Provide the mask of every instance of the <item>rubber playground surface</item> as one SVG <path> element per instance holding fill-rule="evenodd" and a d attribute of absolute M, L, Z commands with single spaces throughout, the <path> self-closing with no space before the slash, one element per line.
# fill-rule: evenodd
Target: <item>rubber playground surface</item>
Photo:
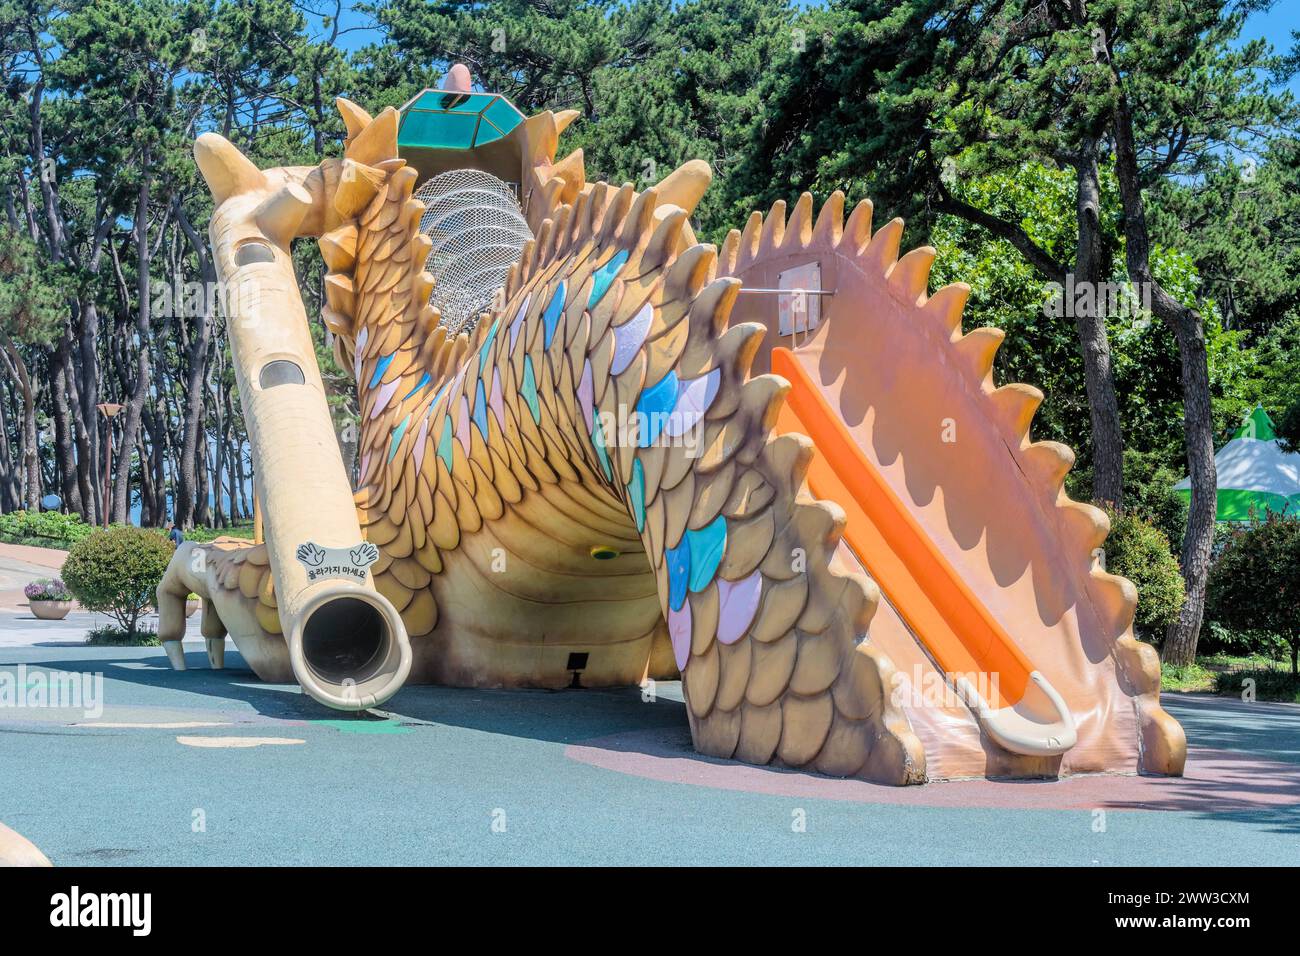
<path fill-rule="evenodd" d="M 228 644 L 225 671 L 210 671 L 192 617 L 187 672 L 171 672 L 160 648 L 90 648 L 80 642 L 93 616 L 76 613 L 63 623 L 36 622 L 25 609 L 0 608 L 0 685 L 36 687 L 53 671 L 102 674 L 101 709 L 0 705 L 0 820 L 38 845 L 56 865 L 777 864 L 1243 865 L 1300 863 L 1300 707 L 1168 694 L 1164 703 L 1188 730 L 1188 777 L 1169 779 L 1095 774 L 1053 782 L 956 781 L 909 788 L 893 788 L 710 759 L 693 753 L 678 683 L 643 690 L 489 691 L 407 686 L 381 711 L 356 717 L 329 711 L 291 686 L 261 684 Z"/>

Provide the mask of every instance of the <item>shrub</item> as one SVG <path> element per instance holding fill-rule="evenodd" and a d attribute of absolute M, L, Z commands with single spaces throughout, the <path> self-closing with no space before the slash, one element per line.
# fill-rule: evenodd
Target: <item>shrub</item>
<path fill-rule="evenodd" d="M 1297 659 L 1300 654 L 1300 517 L 1269 513 L 1265 520 L 1257 520 L 1232 532 L 1211 569 L 1207 599 L 1207 609 L 1211 618 L 1234 629 L 1264 635 L 1278 635 L 1289 644 L 1292 674 L 1298 673 Z"/>
<path fill-rule="evenodd" d="M 251 541 L 253 537 L 253 525 L 250 521 L 242 524 L 234 525 L 224 528 L 210 528 L 202 526 L 197 526 L 183 532 L 186 540 L 202 543 L 209 542 L 223 536 L 246 539 Z"/>
<path fill-rule="evenodd" d="M 72 595 L 63 580 L 59 578 L 42 578 L 27 584 L 24 588 L 24 594 L 29 601 L 65 601 L 70 600 Z"/>
<path fill-rule="evenodd" d="M 1219 672 L 1215 676 L 1214 689 L 1216 694 L 1227 696 L 1241 696 L 1246 689 L 1248 680 L 1256 699 L 1289 702 L 1300 700 L 1300 676 L 1278 668 L 1242 668 Z"/>
<path fill-rule="evenodd" d="M 1128 578 L 1138 590 L 1138 604 L 1135 620 L 1139 636 L 1151 641 L 1178 617 L 1184 598 L 1184 584 L 1178 564 L 1165 534 L 1150 521 L 1129 511 L 1118 513 L 1108 510 L 1112 530 L 1105 543 L 1106 567 L 1107 572 Z"/>
<path fill-rule="evenodd" d="M 129 632 L 111 625 L 93 629 L 87 635 L 86 644 L 96 646 L 161 646 L 161 642 L 158 637 L 156 632 L 147 628 Z"/>
<path fill-rule="evenodd" d="M 125 525 L 96 531 L 73 546 L 63 567 L 63 575 L 71 591 L 85 609 L 110 614 L 127 634 L 135 634 L 140 615 L 155 602 L 155 591 L 175 550 L 170 542 L 155 531 Z"/>
<path fill-rule="evenodd" d="M 26 544 L 59 548 L 67 548 L 86 537 L 96 529 L 84 523 L 78 515 L 51 511 L 41 512 L 17 511 L 0 515 L 0 538 L 11 543 Z"/>

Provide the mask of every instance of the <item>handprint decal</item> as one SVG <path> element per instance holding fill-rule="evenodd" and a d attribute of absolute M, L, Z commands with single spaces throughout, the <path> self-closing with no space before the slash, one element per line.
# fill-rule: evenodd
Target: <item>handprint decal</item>
<path fill-rule="evenodd" d="M 311 568 L 319 567 L 324 561 L 326 554 L 325 550 L 310 541 L 299 546 L 296 552 L 296 555 L 299 561 Z"/>
<path fill-rule="evenodd" d="M 367 541 L 350 550 L 349 555 L 351 557 L 353 564 L 362 569 L 367 568 L 377 560 L 379 556 L 379 552 L 375 545 L 368 542 Z"/>

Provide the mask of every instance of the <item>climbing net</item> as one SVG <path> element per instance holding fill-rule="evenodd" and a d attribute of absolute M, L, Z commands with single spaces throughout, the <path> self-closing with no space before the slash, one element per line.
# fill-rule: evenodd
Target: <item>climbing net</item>
<path fill-rule="evenodd" d="M 424 266 L 436 280 L 429 300 L 441 313 L 441 324 L 452 334 L 472 331 L 481 313 L 488 309 L 505 282 L 510 265 L 518 261 L 524 244 L 533 237 L 511 187 L 489 173 L 468 168 L 446 172 L 426 181 L 413 196 L 425 204 L 419 230 L 430 237 L 433 244 Z"/>

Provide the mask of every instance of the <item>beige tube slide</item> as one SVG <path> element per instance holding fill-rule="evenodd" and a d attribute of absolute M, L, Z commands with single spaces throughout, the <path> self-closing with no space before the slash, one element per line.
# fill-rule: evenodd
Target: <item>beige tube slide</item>
<path fill-rule="evenodd" d="M 402 686 L 410 672 L 412 653 L 403 622 L 392 604 L 375 590 L 369 567 L 379 552 L 363 538 L 350 485 L 344 470 L 289 249 L 292 238 L 315 231 L 305 219 L 312 210 L 316 170 L 259 171 L 223 138 L 205 135 L 195 145 L 196 158 L 215 198 L 210 233 L 228 326 L 228 336 L 250 442 L 278 611 L 294 676 L 309 695 L 334 709 L 359 710 L 385 702 Z"/>

